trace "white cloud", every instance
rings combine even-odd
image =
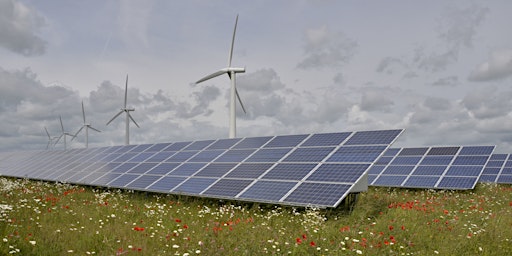
[[[354,54],[357,47],[356,41],[347,37],[341,32],[332,32],[325,25],[317,29],[306,29],[305,36],[306,43],[304,47],[305,53],[305,57],[298,65],[299,68],[304,69],[309,69],[313,68],[317,69],[326,68],[331,68],[339,66],[349,61]]]
[[[23,3],[16,0],[0,0],[0,35],[0,46],[1,46],[11,51],[27,56],[35,56],[44,54],[46,49],[46,43],[37,33],[45,24],[44,18],[36,11]]]
[[[497,50],[492,52],[487,61],[480,64],[476,69],[472,71],[468,79],[472,81],[482,82],[495,80],[504,79],[512,75],[512,49],[505,49],[501,50]]]

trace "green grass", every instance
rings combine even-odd
[[[0,178],[0,255],[198,255],[257,255],[266,254],[281,255],[285,254],[300,255],[436,255],[510,255],[512,251],[512,185],[480,184],[472,191],[444,191],[374,188],[360,195],[356,204],[351,212],[341,209],[318,210],[232,202],[126,191],[98,189],[64,184],[14,179]]]

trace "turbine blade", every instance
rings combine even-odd
[[[55,146],[57,144],[62,136],[64,136],[64,133],[59,136],[54,144]]]
[[[63,134],[64,132],[64,130],[63,123],[60,115],[59,117],[62,131]]]
[[[238,19],[238,13],[236,17],[235,24],[233,34],[230,50],[229,55],[228,63],[228,67],[231,67],[232,58],[234,45],[236,31]]]
[[[89,128],[98,132],[102,132],[101,131],[91,126],[89,126]]]
[[[51,137],[46,127],[44,127],[47,135],[49,139],[50,141],[51,139]]]
[[[236,97],[237,97],[240,104],[244,113],[246,114],[247,113],[245,108],[240,97],[237,89],[235,88]]]
[[[83,128],[85,126],[82,126],[75,134],[72,140],[78,135]]]
[[[128,79],[128,73],[126,77],[125,91],[124,104],[124,108],[128,107],[127,106],[127,95]]]
[[[118,114],[117,114],[109,121],[108,121],[106,125],[108,125],[116,118],[124,112],[122,109]]]
[[[140,128],[140,127],[129,113],[128,111],[128,115],[131,120],[131,122],[132,120],[134,124],[139,128]]]
[[[86,123],[85,114],[84,105],[82,100],[82,109],[83,117],[84,125]]]
[[[220,70],[216,72],[206,76],[196,82],[196,84],[200,83],[213,78],[221,75],[225,73],[226,73],[230,74],[229,73],[227,70],[224,69]]]

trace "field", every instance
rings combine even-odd
[[[360,255],[512,255],[512,185],[480,184],[472,191],[447,191],[369,188],[368,192],[360,194],[357,202],[352,211],[343,206],[333,210],[308,209],[258,204],[243,203],[117,190],[112,190],[55,183],[4,178],[0,179],[0,255],[33,255],[264,255]]]

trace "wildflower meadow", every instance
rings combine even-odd
[[[265,255],[495,255],[512,255],[512,185],[480,184],[472,191],[440,191],[416,189],[395,189],[370,187],[368,191],[360,194],[356,204],[349,210],[343,206],[333,209],[300,208],[149,193],[91,187],[20,179],[0,178],[0,255],[33,255]]]

